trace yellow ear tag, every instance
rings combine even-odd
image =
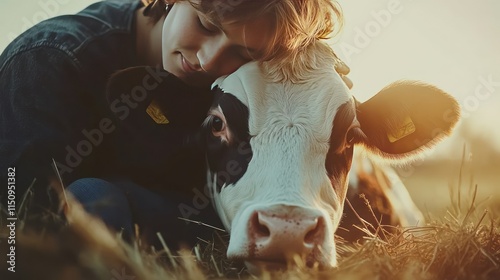
[[[390,142],[393,143],[415,132],[416,130],[415,124],[413,122],[409,116],[407,116],[401,124],[401,126],[396,130],[389,132],[387,135]]]
[[[146,111],[151,118],[158,124],[167,124],[170,122],[169,121],[165,115],[164,115],[159,106],[155,100],[153,100],[146,110]]]

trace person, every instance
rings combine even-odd
[[[113,74],[123,69],[146,64],[154,77],[161,76],[163,70],[176,76],[170,83],[177,84],[177,79],[188,85],[183,91],[206,91],[217,77],[231,73],[247,62],[290,58],[311,41],[326,38],[341,26],[342,16],[337,4],[329,0],[252,1],[164,0],[143,1],[133,0],[110,0],[93,4],[75,15],[60,16],[41,22],[16,38],[4,51],[0,57],[0,167],[3,185],[7,180],[15,182],[16,205],[20,206],[21,200],[28,189],[34,194],[28,211],[33,214],[49,210],[57,212],[57,183],[62,183],[73,196],[82,203],[86,210],[102,219],[110,228],[122,232],[125,239],[132,239],[136,232],[134,225],[138,226],[146,240],[153,243],[157,232],[161,232],[170,246],[182,241],[191,244],[207,231],[177,219],[181,206],[191,205],[193,219],[217,226],[221,224],[211,206],[200,209],[193,206],[193,186],[203,184],[203,176],[191,174],[189,170],[199,170],[204,160],[197,154],[183,150],[173,129],[165,142],[158,141],[153,133],[132,131],[121,125],[106,96],[107,83]],[[183,110],[186,117],[206,114],[193,107]],[[347,74],[349,70],[340,60],[336,67],[341,74]],[[6,206],[7,192],[3,190],[2,204]],[[346,83],[351,86],[349,79],[344,76]],[[4,179],[7,174],[14,179]]]

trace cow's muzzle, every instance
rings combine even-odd
[[[327,227],[325,217],[319,210],[297,206],[279,205],[275,205],[271,207],[265,207],[253,209],[246,223],[246,233],[248,240],[244,246],[230,246],[228,253],[228,257],[233,257],[243,259],[248,263],[257,264],[272,264],[272,267],[284,267],[295,264],[298,262],[309,267],[318,266],[325,266],[328,262],[329,257],[325,257],[323,247],[334,240],[327,240]]]

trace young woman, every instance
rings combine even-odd
[[[77,14],[53,18],[38,24],[15,39],[0,56],[0,170],[3,179],[8,170],[14,170],[18,205],[27,187],[33,185],[35,201],[30,210],[36,212],[48,207],[51,189],[47,189],[50,180],[57,177],[52,167],[55,163],[63,182],[88,211],[98,216],[113,229],[122,230],[125,237],[133,237],[135,223],[151,242],[159,230],[171,244],[181,241],[193,242],[197,236],[203,236],[203,229],[192,230],[178,219],[180,206],[192,204],[194,195],[177,194],[165,173],[166,166],[174,166],[175,153],[180,149],[177,142],[165,143],[167,151],[160,157],[148,143],[155,140],[120,129],[118,124],[107,122],[114,118],[105,94],[107,81],[112,74],[122,69],[146,64],[159,73],[164,70],[173,74],[189,86],[206,90],[217,77],[231,73],[247,62],[254,60],[290,59],[311,41],[325,38],[342,25],[341,12],[331,0],[273,0],[265,1],[243,0],[186,0],[182,1],[160,0],[140,2],[136,0],[116,0],[96,3]],[[194,208],[192,219],[218,225],[218,220],[211,207]],[[175,186],[175,190],[184,189],[189,194],[195,181],[185,178],[185,185]],[[341,74],[347,74],[348,68],[340,62],[336,67]],[[187,162],[185,166],[203,163]]]

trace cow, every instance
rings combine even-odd
[[[361,102],[354,98],[334,68],[336,57],[330,46],[319,41],[309,45],[292,60],[247,63],[231,74],[217,79],[209,93],[198,94],[206,99],[200,107],[206,106],[208,113],[191,121],[189,125],[199,127],[182,141],[189,147],[197,147],[203,155],[207,192],[225,228],[230,234],[227,256],[231,259],[243,260],[251,270],[283,267],[299,257],[306,265],[327,268],[337,266],[335,233],[351,242],[361,239],[362,233],[353,224],[362,225],[374,217],[373,222],[389,225],[416,225],[422,218],[402,184],[392,169],[384,167],[378,162],[407,163],[451,133],[460,116],[458,103],[451,96],[434,86],[419,81],[399,81],[388,85],[367,101]],[[147,71],[132,69],[132,73],[110,85],[110,92],[131,91],[121,83],[144,82]],[[385,207],[372,207],[377,213],[362,213],[358,194],[363,192],[372,205],[380,200]],[[189,109],[171,105],[170,109],[160,108],[167,116],[171,112],[186,113]],[[354,148],[366,151],[371,156],[368,161],[355,155]],[[147,97],[143,109],[150,109],[151,98]],[[172,91],[171,88],[160,86],[153,91]],[[346,200],[354,202],[349,207],[344,205]],[[182,96],[174,90],[174,96]],[[362,217],[357,218],[358,209]]]
[[[352,162],[354,146],[361,146],[376,157],[395,162],[407,162],[451,132],[459,117],[458,104],[451,96],[436,87],[416,81],[400,81],[387,86],[366,102],[360,103],[351,94],[334,68],[335,56],[331,48],[324,43],[318,42],[308,47],[293,60],[265,63],[251,62],[230,75],[217,79],[213,86],[214,100],[204,124],[208,172],[213,201],[226,229],[231,233],[227,254],[229,258],[244,259],[250,268],[283,263],[297,255],[308,265],[318,264],[322,267],[334,267],[337,263],[334,235],[342,219],[345,199],[348,193],[348,177]]]

